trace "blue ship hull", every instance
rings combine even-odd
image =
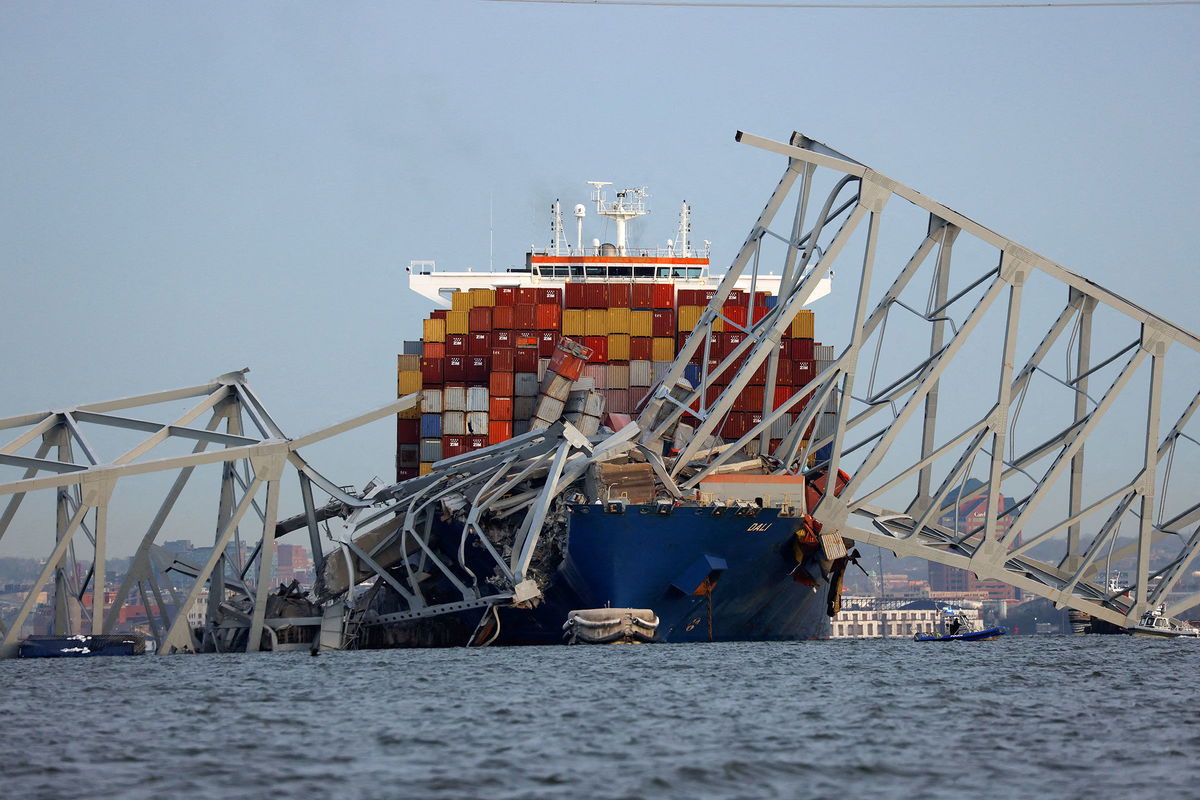
[[[30,636],[20,643],[18,653],[20,658],[81,658],[107,656],[125,656],[140,655],[144,653],[145,644],[142,636],[117,634],[109,635],[94,635],[81,634],[65,636],[45,635]]]
[[[830,625],[826,612],[829,583],[812,557],[798,564],[793,544],[798,520],[779,517],[776,509],[760,509],[752,516],[735,516],[730,508],[717,517],[710,508],[680,506],[662,515],[655,506],[627,506],[622,513],[609,513],[600,505],[571,505],[565,553],[538,606],[529,610],[502,608],[498,644],[555,644],[563,642],[563,625],[570,610],[607,607],[652,609],[659,616],[658,641],[669,642],[798,640],[828,637]]]

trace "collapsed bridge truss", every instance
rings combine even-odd
[[[797,133],[785,144],[741,133],[738,140],[786,158],[784,173],[693,333],[633,423],[614,433],[585,437],[569,420],[436,464],[429,476],[351,491],[324,478],[301,457],[298,449],[416,405],[417,394],[296,440],[286,438],[238,372],[195,387],[0,420],[0,430],[20,432],[0,448],[0,466],[21,471],[0,489],[9,498],[0,518],[3,538],[28,494],[52,493],[42,528],[17,534],[43,538],[48,555],[35,584],[1,623],[0,657],[11,656],[43,586],[53,581],[54,628],[59,631],[110,633],[130,593],[140,597],[160,652],[276,648],[287,629],[315,631],[321,646],[347,647],[363,625],[385,626],[477,609],[536,603],[546,583],[545,554],[562,530],[561,503],[596,500],[579,494],[589,467],[616,458],[648,464],[663,502],[696,501],[705,476],[733,470],[814,476],[845,473],[806,513],[830,559],[846,554],[843,537],[994,578],[1121,626],[1162,603],[1170,617],[1200,602],[1200,595],[1176,592],[1200,549],[1196,410],[1200,403],[1200,338],[843,155]],[[780,336],[836,266],[843,289],[824,303],[844,302],[844,313],[821,312],[840,348],[804,386],[781,397],[775,388]],[[153,474],[175,474],[114,598],[93,589],[104,585],[109,505],[118,483]],[[214,546],[203,563],[185,564],[157,544],[165,525],[194,470],[219,467]],[[278,536],[307,531],[318,572],[318,583],[301,608],[283,615],[272,591],[272,556]],[[738,279],[775,267],[782,268],[778,304],[743,327],[723,315],[724,302]],[[767,373],[761,422],[734,443],[716,439],[736,397],[760,369]],[[89,428],[133,432],[143,437],[108,458],[89,439]],[[292,518],[279,519],[280,484],[290,469],[298,480],[303,509]],[[710,342],[718,325],[747,334],[727,358],[710,360]],[[252,509],[261,535],[248,559],[229,554]],[[1134,558],[1132,581],[1114,588],[1106,578],[1112,563]],[[151,423],[142,410],[188,400],[184,413]],[[366,614],[365,584],[390,598]],[[190,622],[187,613],[207,591],[204,619]],[[76,568],[76,545],[92,555],[86,575]],[[163,447],[191,442],[191,452],[162,457]],[[689,362],[701,365],[696,386],[683,379]],[[771,438],[778,420],[787,419],[786,436]],[[167,573],[190,579],[178,591]],[[446,545],[444,524],[458,531]]]

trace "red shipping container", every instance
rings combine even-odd
[[[581,374],[585,363],[584,359],[578,357],[566,349],[556,347],[550,358],[548,370],[572,381],[578,380]]]
[[[752,412],[761,412],[763,408],[764,398],[764,387],[752,385],[744,388],[743,390],[735,399],[733,407],[735,411]]]
[[[652,360],[652,339],[649,337],[631,337],[630,342],[630,356],[631,360]]]
[[[536,305],[538,302],[538,289],[531,287],[520,287],[517,291],[517,296],[515,305]]]
[[[447,354],[460,355],[467,355],[467,335],[463,334],[450,334],[446,336],[445,349]]]
[[[677,303],[679,306],[692,305],[697,305],[701,304],[697,299],[696,291],[692,289],[677,289]]]
[[[446,356],[447,352],[446,344],[442,342],[424,342],[422,354],[424,358],[436,359],[440,360]]]
[[[776,386],[792,386],[794,382],[794,376],[793,363],[790,359],[780,358],[777,363],[776,378]]]
[[[562,308],[558,305],[545,303],[536,305],[536,326],[539,331],[558,331],[561,327],[561,322]]]
[[[513,424],[511,420],[501,420],[493,419],[489,421],[488,430],[489,430],[488,439],[489,443],[499,443],[511,439],[513,431]]]
[[[790,346],[790,355],[793,360],[797,361],[814,359],[814,341],[811,339],[792,339]]]
[[[509,413],[511,419],[511,398],[514,392],[514,373],[510,371],[493,371],[489,376],[489,392],[492,401],[501,397],[505,397],[510,398]],[[491,416],[496,416],[493,411]]]
[[[512,349],[515,345],[515,340],[514,333],[510,330],[497,330],[492,332],[490,339],[492,348],[497,348]]]
[[[703,342],[692,354],[688,362],[696,365],[703,363],[704,351]],[[680,352],[690,335],[690,332],[681,332],[677,334],[676,343],[676,353]]]
[[[398,444],[415,444],[419,443],[420,435],[420,419],[397,419],[397,440]]]
[[[510,307],[516,304],[516,295],[517,287],[513,286],[500,286],[496,288],[495,303],[495,307]]]
[[[629,402],[629,391],[626,389],[609,389],[604,392],[606,399],[605,411],[616,413],[629,413],[630,409]]]
[[[587,308],[608,308],[608,288],[606,284],[600,283],[585,283],[585,296]]]
[[[670,283],[657,283],[653,284],[652,295],[652,307],[658,309],[674,309],[675,305],[674,300],[674,285]]]
[[[816,365],[814,360],[798,360],[793,362],[794,378],[794,385],[798,387],[805,385],[815,377],[816,373]]]
[[[631,284],[625,283],[614,283],[608,285],[608,303],[609,307],[615,307],[626,308],[630,307],[632,295]]]
[[[537,366],[539,355],[538,349],[528,348],[519,348],[514,351],[514,372],[537,372]]]
[[[514,329],[518,331],[532,331],[537,329],[537,308],[535,304],[519,303],[514,308]]]
[[[464,454],[467,450],[467,441],[466,437],[460,436],[442,436],[442,455],[443,459]]]
[[[424,387],[430,387],[441,385],[444,381],[444,359],[422,357],[421,362],[422,382]]]
[[[652,335],[655,337],[671,337],[675,332],[675,314],[674,310],[664,309],[657,309],[652,312]]]
[[[717,291],[716,289],[699,289],[695,291],[695,301],[693,305],[707,306],[715,295]]]
[[[489,333],[492,328],[492,307],[484,306],[478,306],[470,309],[468,313],[468,320],[469,330],[473,332],[480,331]]]
[[[537,349],[539,346],[539,337],[526,332],[519,332],[514,337],[514,346],[518,349]]]
[[[629,389],[630,403],[630,412],[633,413],[639,412],[649,392],[649,387],[632,387]]]
[[[561,309],[563,302],[562,289],[554,288],[541,287],[537,289],[537,298],[536,302],[539,304],[550,304],[559,306]]]
[[[585,288],[586,284],[582,283],[567,283],[564,288],[565,290],[565,307],[573,309],[579,309],[586,308],[586,295]]]
[[[510,305],[498,306],[492,308],[492,330],[496,331],[501,330],[513,330],[515,322],[515,315],[514,306]]]
[[[631,307],[637,309],[652,309],[654,303],[652,283],[632,283],[630,303]]]
[[[756,323],[763,319],[770,313],[771,309],[765,306],[756,305],[753,312],[753,322]]]
[[[445,321],[448,309],[437,309],[432,311],[429,318],[432,319],[441,319]]]
[[[720,433],[721,437],[730,440],[736,440],[742,437],[748,430],[747,418],[749,415],[744,412],[733,412],[728,415],[722,428]]]
[[[725,351],[723,357],[732,354],[736,348],[742,344],[746,337],[744,333],[738,332],[723,334]],[[750,351],[748,349],[742,352],[745,353]]]
[[[468,356],[447,356],[444,362],[444,379],[448,382],[463,381],[467,380],[466,373],[466,363]]]
[[[592,356],[588,359],[588,363],[606,363],[608,359],[608,337],[604,336],[588,336],[583,338],[583,342],[584,346],[592,350]]]
[[[758,291],[753,294],[754,305],[756,308],[766,306],[766,299],[770,293],[765,291]]]
[[[781,408],[795,393],[794,387],[776,386],[774,394],[774,408]],[[804,409],[810,396],[801,399],[789,407],[788,413],[798,413]]]
[[[748,314],[748,310],[745,306],[732,304],[728,302],[722,307],[722,312],[728,321],[742,328],[747,327]]]
[[[748,303],[748,294],[745,290],[739,289],[732,289],[726,297],[725,306],[734,306],[747,307]]]
[[[766,381],[767,365],[765,361],[759,364],[759,365],[751,376],[750,381],[750,386],[764,386]]]
[[[416,468],[402,468],[398,467],[396,471],[396,482],[402,482],[419,476],[419,470]]]
[[[492,348],[490,353],[492,368],[493,372],[514,372],[514,350],[510,348]]]
[[[475,435],[467,437],[467,446],[470,451],[486,448],[489,444],[487,436],[478,435]]]
[[[539,333],[538,353],[540,358],[550,358],[555,352],[557,343],[560,338],[560,334],[554,330],[544,330]]]
[[[476,356],[484,356],[489,354],[491,349],[491,338],[489,333],[472,333],[467,335],[467,355]]]
[[[498,396],[494,394],[489,399],[489,417],[493,420],[511,420],[513,416],[513,411],[514,401],[512,396]]]

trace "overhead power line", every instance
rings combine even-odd
[[[691,0],[484,0],[488,2],[625,6],[712,8],[832,9],[843,10],[914,9],[936,10],[941,9],[1063,8],[1138,7],[1193,6],[1200,5],[1200,0],[1046,0],[1042,2],[1004,2],[904,3],[770,2],[743,2]]]

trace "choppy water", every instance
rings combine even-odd
[[[360,798],[873,798],[1200,798],[1200,642],[1133,640],[1127,637],[1032,637],[946,645],[883,641],[398,651],[308,654],[195,656],[0,662],[0,795],[10,798],[183,798],[275,797]]]

